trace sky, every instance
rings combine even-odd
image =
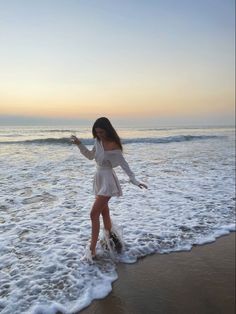
[[[104,116],[129,123],[160,124],[187,124],[234,125],[235,79],[234,74],[235,64],[234,53],[235,5],[233,0],[76,0],[42,0],[38,1],[26,0],[0,0],[0,121],[35,121],[39,119],[46,121],[55,120],[62,121],[93,120],[100,116]]]

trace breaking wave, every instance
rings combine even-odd
[[[226,136],[222,136],[210,135],[212,136],[202,135],[197,136],[191,135],[176,135],[178,136],[158,137],[136,138],[130,138],[122,139],[122,143],[125,144],[147,143],[154,144],[165,144],[176,142],[182,142],[195,141],[222,138]],[[71,144],[71,142],[70,138],[66,137],[61,137],[63,138],[42,138],[29,140],[9,141],[1,141],[0,144],[30,144],[51,145],[66,145]],[[86,145],[92,145],[94,141],[93,139],[81,139],[82,142]]]

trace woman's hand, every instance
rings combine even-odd
[[[74,135],[73,134],[70,138],[72,143],[78,145],[82,142]]]
[[[142,183],[141,183],[137,186],[140,186],[138,187],[142,189],[143,188],[147,189],[148,188],[147,185],[146,185]]]

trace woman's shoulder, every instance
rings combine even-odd
[[[115,142],[107,142],[104,148],[105,148],[106,151],[113,151],[120,150],[120,149],[119,145]]]

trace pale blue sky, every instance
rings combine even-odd
[[[112,118],[153,118],[170,121],[185,119],[194,121],[198,118],[214,123],[222,119],[222,123],[232,124],[234,109],[234,0],[172,0],[140,1],[120,0],[82,1],[78,0],[0,1],[0,70],[0,114],[16,115],[62,117],[92,119],[101,115],[107,115]]]

